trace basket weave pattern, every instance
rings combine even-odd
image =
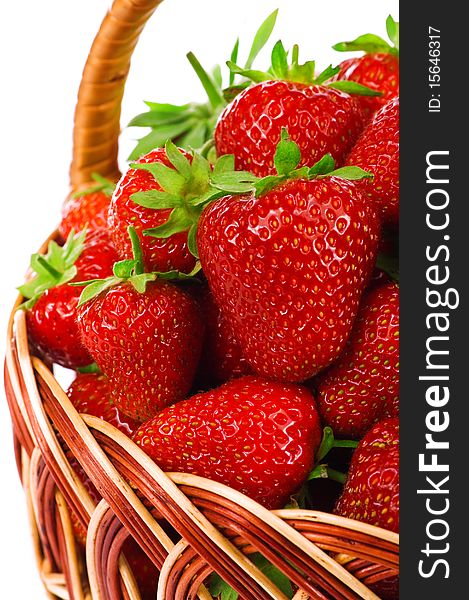
[[[398,536],[391,532],[329,514],[303,510],[267,510],[245,496],[221,484],[192,475],[162,472],[141,449],[115,428],[94,417],[78,414],[46,364],[30,354],[24,312],[15,310],[22,298],[16,303],[9,324],[5,376],[6,394],[12,418],[16,459],[27,502],[39,570],[49,598],[77,600],[139,600],[141,595],[121,548],[128,536],[134,537],[160,572],[157,600],[212,599],[203,582],[215,570],[246,600],[286,599],[282,593],[248,558],[257,551],[281,569],[298,588],[294,600],[377,598],[368,586],[398,574]],[[70,173],[72,190],[88,183],[94,170],[109,178],[118,176],[117,158],[120,108],[131,56],[144,25],[159,4],[159,0],[116,0],[105,18],[92,47],[82,78],[75,118],[73,159]],[[104,499],[96,506],[74,471],[62,448],[65,442]],[[88,532],[86,554],[77,549],[70,518],[71,509]],[[175,545],[162,526],[166,520],[182,538]]]

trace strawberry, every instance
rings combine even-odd
[[[395,97],[382,107],[374,116],[363,132],[347,158],[346,165],[356,165],[374,174],[374,179],[363,183],[363,190],[377,206],[381,213],[383,221],[392,226],[397,225],[399,218],[399,98]]]
[[[336,71],[330,67],[318,76],[314,77],[315,62],[308,62],[304,65],[298,65],[298,47],[294,49],[292,67],[287,65],[287,53],[279,41],[272,52],[272,70],[268,73],[242,69],[229,62],[233,71],[251,78],[258,83],[240,93],[220,116],[215,131],[215,144],[218,155],[231,154],[235,156],[236,168],[248,170],[258,176],[264,176],[275,173],[274,156],[282,128],[286,128],[292,138],[299,146],[303,157],[300,165],[312,165],[326,153],[330,153],[339,164],[343,164],[346,156],[364,126],[364,115],[356,98],[345,92],[373,93],[368,89],[351,82],[325,82]]]
[[[399,532],[399,420],[395,417],[378,422],[360,442],[354,453],[344,490],[336,505],[334,512],[339,515],[372,524],[395,532]]]
[[[200,301],[204,318],[205,328],[205,337],[199,369],[198,380],[203,387],[214,387],[234,378],[253,373],[242,353],[241,348],[232,332],[228,322],[215,302],[209,289],[206,285],[202,291]]]
[[[107,378],[102,374],[94,372],[87,373],[79,373],[68,389],[67,394],[70,400],[78,412],[92,415],[100,418],[117,428],[130,438],[133,434],[140,424],[122,413],[113,403],[111,391]]]
[[[246,376],[231,381],[212,391],[198,394],[165,409],[140,427],[134,435],[134,440],[163,470],[192,473],[224,483],[249,496],[269,508],[282,507],[305,479],[313,466],[315,452],[319,446],[321,435],[318,415],[312,394],[305,387],[274,382],[252,376]]]
[[[368,293],[361,306],[352,332],[344,352],[329,370],[319,376],[315,383],[318,394],[318,406],[324,423],[331,426],[335,434],[342,437],[360,438],[380,419],[398,416],[399,412],[399,289],[397,283],[391,282],[375,288]]]
[[[135,259],[121,261],[114,266],[114,275],[107,279],[90,282],[83,291],[78,307],[78,324],[82,341],[101,370],[108,378],[113,400],[118,409],[131,418],[140,421],[147,419],[169,404],[183,398],[191,387],[200,356],[203,334],[203,324],[198,304],[189,293],[153,273],[143,273],[143,258],[136,231],[129,227]],[[178,275],[171,272],[168,277]]]
[[[339,65],[340,71],[333,77],[334,81],[344,80],[357,82],[381,93],[381,96],[371,97],[362,97],[358,100],[368,116],[370,116],[390,99],[399,94],[399,26],[390,15],[386,22],[387,30],[392,46],[378,36],[371,34],[365,34],[353,41],[337,43],[333,48],[339,52],[360,51],[366,52],[363,56],[345,60]]]
[[[34,349],[42,355],[44,359],[71,368],[77,368],[90,364],[92,360],[86,348],[81,344],[76,323],[76,311],[81,291],[68,284],[78,279],[106,277],[112,273],[112,267],[117,257],[107,235],[103,232],[88,234],[84,231],[75,237],[72,229],[63,247],[54,242],[50,242],[46,256],[34,254],[31,261],[31,269],[37,274],[19,289],[27,301],[21,306],[27,310],[26,316],[29,338]]]
[[[65,202],[62,212],[62,219],[59,225],[58,229],[63,239],[67,238],[71,230],[80,231],[86,227],[88,232],[103,230],[107,230],[107,222],[110,199],[115,186],[112,182],[94,173],[93,178],[97,183],[96,185],[76,193],[69,199]]]
[[[286,138],[284,133],[275,157],[279,177],[271,176],[254,184],[256,191],[240,197],[228,195],[209,204],[202,214],[198,228],[197,243],[201,263],[216,302],[227,319],[245,357],[256,372],[264,376],[286,381],[304,381],[329,365],[339,356],[351,331],[362,293],[374,266],[379,230],[377,215],[361,194],[355,181],[346,181],[345,176],[354,179],[368,175],[359,169],[333,171],[335,162],[328,154],[312,168],[296,169],[301,159],[298,146]]]

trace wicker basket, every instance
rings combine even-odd
[[[246,600],[286,599],[248,557],[258,551],[285,573],[298,588],[294,600],[377,598],[368,586],[398,574],[398,536],[385,530],[329,514],[303,510],[268,511],[255,502],[226,486],[193,475],[162,472],[143,452],[118,430],[94,417],[78,414],[48,367],[29,351],[24,312],[15,310],[22,299],[16,303],[9,324],[5,376],[6,393],[12,417],[17,465],[26,495],[39,570],[49,599],[140,600],[140,592],[120,547],[131,534],[160,571],[157,599],[212,599],[203,582],[215,570]],[[121,100],[132,53],[142,29],[161,0],[115,0],[97,35],[84,70],[75,117],[73,161],[71,167],[71,187],[75,189],[89,182],[93,170],[111,178],[118,176],[117,157]],[[104,499],[96,507],[64,455],[59,438],[66,443]],[[69,511],[70,506],[87,531],[86,556],[75,542]],[[176,545],[164,531],[165,520],[181,535]]]

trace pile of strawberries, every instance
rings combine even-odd
[[[153,127],[142,145],[154,144],[134,160],[117,185],[96,175],[96,185],[74,195],[65,205],[57,242],[51,242],[46,255],[33,255],[30,279],[21,287],[31,346],[45,360],[78,371],[68,393],[78,411],[101,417],[132,438],[164,470],[192,473],[225,483],[272,509],[288,506],[314,507],[326,474],[341,483],[327,489],[334,512],[398,532],[399,296],[396,265],[399,188],[398,24],[388,17],[387,26],[392,45],[371,34],[337,46],[337,50],[366,50],[365,54],[317,74],[314,62],[299,63],[297,46],[288,54],[280,41],[274,47],[269,71],[252,70],[252,62],[272,31],[276,12],[260,28],[245,67],[237,66],[237,44],[231,58],[229,88],[222,89],[218,71],[207,75],[193,55],[189,56],[209,95],[208,110],[192,109],[189,129],[186,107],[154,104],[131,124]],[[348,475],[338,473],[337,466],[349,468]]]

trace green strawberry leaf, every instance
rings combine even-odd
[[[351,41],[342,42],[335,44],[332,48],[337,51],[342,52],[359,51],[363,51],[367,53],[373,53],[378,52],[389,53],[391,49],[389,43],[379,36],[372,34],[364,34]]]
[[[234,155],[222,155],[216,162],[213,168],[212,173],[212,178],[224,173],[236,170],[235,169],[235,162]]]
[[[167,221],[161,225],[156,227],[147,229],[143,231],[143,235],[153,237],[165,239],[177,233],[187,231],[193,223],[187,214],[185,208],[175,208],[172,212]]]
[[[335,165],[335,161],[333,157],[328,153],[321,158],[318,162],[309,169],[308,174],[308,178],[313,178],[317,176],[329,174],[330,172],[334,170]]]
[[[383,96],[382,92],[375,90],[356,82],[347,80],[338,80],[340,81],[329,82],[326,86],[352,95],[367,96]]]
[[[131,195],[130,197],[133,202],[143,207],[151,209],[162,209],[175,208],[181,206],[181,200],[180,196],[175,195],[157,190],[150,190],[143,192],[137,192]]]
[[[279,40],[275,45],[272,51],[271,57],[272,69],[273,73],[277,79],[287,79],[289,71],[288,56],[283,45],[282,41]]]
[[[281,134],[281,140],[277,145],[274,158],[274,162],[278,175],[288,175],[297,168],[301,160],[301,152],[299,146],[289,138],[287,129],[283,127]]]
[[[97,173],[92,173],[91,176],[93,180],[97,182],[96,185],[90,187],[76,192],[72,196],[72,198],[78,198],[94,193],[99,192],[103,192],[106,196],[111,197],[113,193],[115,188],[115,184],[107,178],[103,177]]]
[[[189,161],[185,155],[181,152],[178,149],[172,141],[168,140],[165,145],[165,149],[167,157],[178,173],[186,180],[191,176],[191,165]]]
[[[316,77],[315,82],[317,85],[321,85],[325,82],[330,79],[340,71],[340,67],[339,66],[333,67],[330,65],[327,67]]]
[[[227,61],[227,65],[230,70],[233,74],[238,74],[243,76],[256,83],[272,80],[273,78],[272,74],[266,72],[255,70],[249,69],[245,69],[239,66],[231,61]]]
[[[77,282],[72,285],[85,285],[80,297],[78,304],[79,307],[92,299],[96,297],[105,291],[118,284],[123,282],[125,280],[115,277],[111,277],[101,280],[96,280],[89,282]]]
[[[137,265],[137,261],[134,259],[129,259],[116,262],[113,267],[113,273],[116,278],[121,279],[126,279],[130,277],[134,271]]]
[[[354,166],[348,166],[336,169],[330,172],[325,175],[320,175],[319,177],[333,176],[352,181],[360,180],[366,178],[373,179],[374,175],[358,167]]]
[[[86,227],[80,234],[76,235],[72,229],[64,245],[60,246],[54,241],[49,242],[48,249],[46,255],[41,255],[37,253],[32,255],[30,264],[31,270],[36,274],[31,279],[24,284],[18,287],[19,292],[26,298],[27,302],[22,304],[20,308],[26,309],[31,308],[43,293],[47,290],[69,282],[76,277],[77,271],[75,264],[76,261],[84,249],[86,236]]]
[[[224,99],[222,94],[210,75],[205,70],[194,54],[193,52],[189,52],[186,56],[202,84],[212,107],[215,110],[224,105]]]
[[[197,224],[192,224],[189,230],[187,242],[188,248],[192,255],[198,259],[199,257],[198,249],[197,244],[196,237],[197,239]]]
[[[386,21],[386,28],[388,36],[393,45],[395,49],[399,52],[399,22],[396,22],[390,14]]]
[[[238,58],[239,48],[240,41],[238,36],[230,56],[230,60],[234,63],[236,63]],[[235,78],[235,74],[230,71],[229,78],[229,87],[233,86]],[[224,96],[225,101],[226,101],[226,97]]]
[[[169,113],[169,114],[182,113],[188,110],[193,104],[176,105],[167,103],[156,103],[148,101],[145,101],[145,103],[151,111],[154,111],[162,114]]]
[[[278,9],[276,9],[267,17],[258,30],[255,36],[245,65],[245,69],[250,69],[258,55],[267,43],[272,33],[275,26],[278,14]],[[235,63],[237,59],[237,53],[234,58],[232,54],[231,60]]]
[[[217,189],[224,192],[234,194],[242,194],[254,191],[256,182],[259,181],[257,177],[250,173],[245,171],[231,171],[233,172],[212,173],[211,182],[212,186]]]
[[[135,160],[146,154],[152,150],[163,146],[168,139],[174,139],[190,130],[192,126],[196,124],[196,120],[190,119],[190,120],[154,129],[145,136],[140,139],[129,157],[130,161]]]
[[[131,276],[128,280],[138,293],[142,294],[146,292],[147,283],[151,281],[155,281],[157,277],[157,273],[142,273]]]
[[[179,173],[174,169],[165,165],[160,162],[155,162],[151,163],[131,163],[130,168],[145,170],[151,173],[162,189],[169,194],[179,196],[183,194],[186,181],[183,175]]]

